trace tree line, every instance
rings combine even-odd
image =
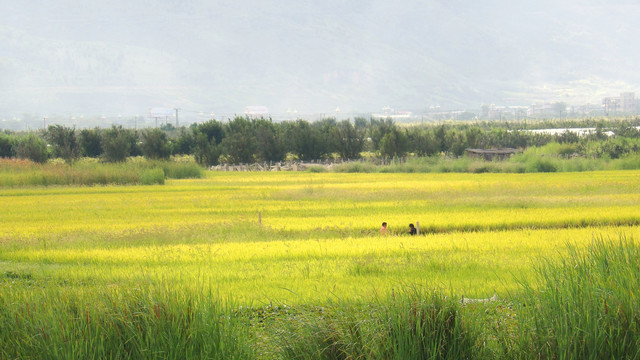
[[[17,157],[45,163],[49,158],[61,158],[70,163],[80,157],[99,158],[106,162],[118,162],[126,160],[128,156],[142,156],[152,159],[167,159],[172,155],[193,155],[199,164],[207,166],[223,163],[246,163],[297,159],[302,161],[336,158],[347,160],[358,159],[364,153],[383,158],[399,157],[410,153],[420,156],[432,156],[438,154],[461,156],[467,148],[526,148],[532,146],[541,146],[551,142],[578,144],[597,140],[605,143],[609,137],[603,132],[613,129],[617,135],[627,138],[639,138],[640,132],[635,127],[637,121],[606,121],[593,122],[597,130],[585,138],[569,132],[555,135],[535,133],[517,129],[518,124],[484,122],[466,123],[399,125],[391,120],[356,118],[352,121],[329,118],[313,122],[302,120],[278,122],[263,118],[253,119],[239,116],[224,122],[213,119],[206,122],[178,128],[166,124],[160,128],[136,130],[114,125],[110,128],[78,129],[61,125],[51,125],[44,131],[24,134],[8,132],[0,133],[0,157]],[[609,156],[616,157],[631,149],[614,149]],[[520,127],[529,128],[533,126],[520,123]]]

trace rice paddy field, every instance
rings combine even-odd
[[[563,261],[569,252],[585,250],[596,239],[640,239],[640,171],[604,171],[573,173],[500,174],[352,174],[330,173],[209,173],[202,179],[167,180],[163,185],[137,186],[67,186],[0,188],[0,325],[1,358],[59,358],[100,357],[117,358],[296,358],[265,344],[253,315],[247,320],[231,320],[233,332],[217,322],[214,330],[206,319],[247,309],[253,314],[270,309],[321,309],[337,304],[387,303],[409,289],[429,292],[436,290],[448,299],[483,298],[513,299],[523,292],[523,283],[536,284],[536,263]],[[421,235],[408,236],[409,223],[419,224]],[[390,235],[382,237],[378,231],[383,220],[389,224]],[[155,343],[162,338],[179,340],[165,348]],[[184,321],[207,325],[188,327]]]

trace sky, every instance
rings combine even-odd
[[[640,91],[640,47],[635,46],[640,30],[636,17],[640,12],[640,2],[624,0],[486,1],[451,0],[291,1],[119,0],[107,1],[18,1],[0,0],[0,10],[5,16],[0,28],[0,118],[36,114],[129,116],[148,113],[149,108],[180,108],[186,118],[214,113],[223,116],[242,114],[246,106],[266,106],[272,114],[335,114],[339,109],[343,114],[377,112],[384,107],[419,112],[436,105],[451,110],[477,109],[484,104],[523,105],[546,102],[599,103],[604,96],[614,96],[624,91]]]

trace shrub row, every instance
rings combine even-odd
[[[129,156],[142,155],[149,159],[168,159],[171,155],[184,154],[193,155],[198,163],[209,166],[221,163],[246,163],[297,159],[306,161],[332,158],[359,159],[365,151],[383,158],[400,157],[410,154],[429,156],[444,154],[461,157],[466,148],[500,148],[507,147],[523,149],[555,142],[563,145],[559,152],[587,157],[619,158],[640,151],[640,132],[637,128],[640,118],[617,120],[585,120],[582,126],[595,125],[595,131],[583,138],[570,131],[554,135],[528,131],[536,124],[524,122],[512,122],[452,123],[399,125],[390,120],[356,118],[352,121],[329,118],[313,122],[303,120],[274,122],[269,119],[253,119],[238,116],[225,122],[214,120],[179,128],[168,126],[161,128],[136,130],[115,126],[105,129],[86,129],[78,130],[58,125],[50,125],[46,131],[24,135],[0,133],[0,157],[19,157],[42,163],[51,157],[63,158],[70,163],[80,156],[98,157],[107,162],[122,162]],[[562,127],[566,122],[538,124],[554,127]]]

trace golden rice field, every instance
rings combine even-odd
[[[212,288],[222,296],[241,304],[287,303],[292,304],[321,303],[332,299],[359,300],[386,295],[408,284],[441,289],[456,296],[487,297],[495,293],[502,297],[518,290],[518,280],[533,277],[531,262],[542,257],[561,257],[568,242],[586,246],[594,237],[617,238],[621,235],[640,239],[640,171],[597,172],[536,174],[348,174],[326,173],[209,173],[204,180],[168,180],[164,185],[140,186],[50,187],[0,189],[0,276],[5,283],[0,292],[27,295],[35,289],[54,286],[85,294],[107,288],[131,288],[143,284],[169,287],[177,291],[195,292]],[[408,224],[420,222],[421,236],[407,236]],[[382,221],[388,221],[392,236],[382,237],[377,233]]]

